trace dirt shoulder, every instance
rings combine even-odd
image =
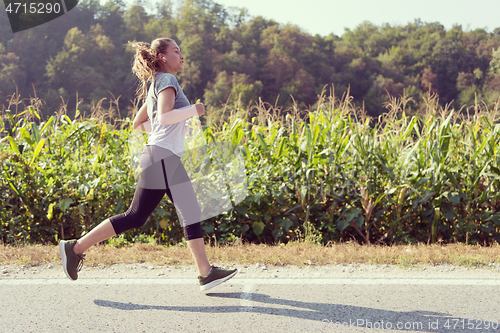
[[[218,266],[238,268],[240,278],[444,278],[471,278],[494,279],[500,278],[500,245],[485,247],[460,244],[438,245],[363,246],[356,244],[335,244],[328,246],[321,246],[305,243],[273,246],[249,244],[218,247],[206,247],[209,261]],[[81,277],[92,278],[196,278],[198,272],[192,264],[192,257],[189,249],[184,246],[169,247],[141,244],[119,248],[102,245],[94,246],[87,252]],[[65,278],[61,265],[57,246],[10,246],[0,245],[0,279],[25,278]]]

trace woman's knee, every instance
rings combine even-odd
[[[130,230],[131,229],[135,229],[142,228],[145,224],[149,216],[150,215],[140,214],[136,211],[133,211],[128,215],[129,223],[131,226]]]
[[[184,234],[186,241],[201,238],[203,238],[203,234],[200,221],[197,223],[192,224],[185,226],[184,227]]]
[[[148,216],[142,216],[135,211],[126,211],[128,212],[109,218],[117,234],[119,234],[132,229],[137,229],[142,227],[146,223]]]

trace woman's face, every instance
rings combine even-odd
[[[169,73],[174,74],[183,70],[184,57],[181,52],[179,46],[174,42],[170,42],[168,47],[166,53],[160,53],[159,56],[163,66],[164,71]]]

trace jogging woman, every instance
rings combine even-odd
[[[124,213],[109,218],[103,221],[86,235],[77,240],[60,241],[59,246],[64,271],[71,280],[77,280],[84,256],[84,252],[92,246],[109,238],[133,228],[141,228],[166,193],[176,208],[183,226],[185,238],[199,272],[200,290],[207,290],[233,277],[238,270],[224,270],[210,264],[206,255],[200,220],[201,211],[192,186],[181,160],[184,149],[185,122],[188,118],[204,114],[205,110],[202,104],[190,105],[174,75],[183,70],[184,58],[176,42],[168,38],[154,39],[151,44],[139,42],[133,44],[135,54],[132,70],[141,82],[138,91],[139,96],[143,98],[147,95],[145,104],[140,108],[133,122],[133,129],[151,132],[140,159],[141,173],[130,208]],[[148,91],[147,82],[152,82]]]

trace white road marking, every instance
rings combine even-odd
[[[241,311],[246,312],[251,312],[252,308],[252,291],[253,285],[250,283],[244,285],[243,291],[240,297],[241,301],[240,300]],[[255,282],[255,280],[252,281]],[[241,280],[236,280],[239,281]]]
[[[396,278],[392,279],[380,278],[368,279],[362,278],[340,279],[324,279],[316,278],[302,279],[280,278],[264,279],[266,278],[252,279],[243,279],[233,278],[229,283],[237,285],[243,285],[247,288],[252,288],[253,285],[460,285],[483,286],[500,286],[500,279],[416,279],[408,279]],[[65,285],[192,285],[198,285],[197,279],[171,279],[167,278],[161,279],[89,279],[82,278],[76,281],[72,281],[68,279],[0,279],[0,285],[50,285],[54,284]],[[243,298],[249,291],[243,290],[242,301],[247,299]]]

